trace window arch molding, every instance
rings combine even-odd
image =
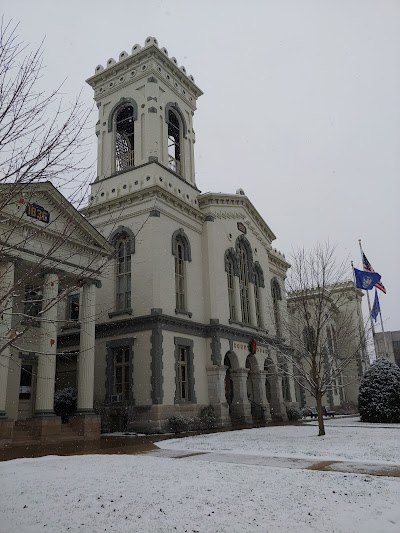
[[[165,120],[168,125],[169,121],[169,112],[172,111],[177,117],[179,121],[182,128],[182,132],[183,138],[187,139],[187,126],[186,121],[184,115],[179,106],[177,102],[170,102],[166,104],[165,109]]]
[[[190,242],[183,228],[179,228],[179,229],[173,232],[172,239],[172,253],[176,258],[178,255],[178,243],[181,243],[183,245],[184,255],[184,260],[190,262],[192,261],[191,252],[191,247]]]
[[[240,256],[240,252],[241,248],[245,249],[247,256],[247,260],[248,264],[247,265],[249,276],[249,281],[254,283],[254,274],[253,255],[250,243],[247,238],[243,235],[239,235],[236,240],[236,244],[235,246],[238,256]]]
[[[257,282],[258,286],[262,288],[265,288],[265,285],[264,274],[260,264],[257,260],[254,264],[254,270],[255,282]]]
[[[135,253],[135,236],[131,229],[121,225],[111,233],[108,240],[115,248],[115,245],[119,238],[120,238],[125,235],[129,238],[130,242],[130,250],[131,254]]]
[[[122,97],[113,107],[109,114],[108,121],[108,132],[113,131],[115,124],[115,120],[118,113],[122,108],[128,105],[132,106],[133,110],[133,120],[136,121],[138,117],[138,108],[137,104],[135,100],[131,98]]]
[[[225,272],[228,272],[229,268],[229,262],[231,261],[233,265],[234,273],[235,276],[239,276],[239,258],[237,253],[234,248],[231,247],[225,251],[224,258]]]
[[[274,302],[276,298],[276,300],[280,301],[282,300],[282,296],[281,287],[277,279],[275,278],[274,277],[271,281],[271,292]]]

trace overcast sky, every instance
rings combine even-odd
[[[94,73],[95,66],[114,56],[116,60],[123,49],[129,53],[136,42],[143,46],[146,37],[152,35],[193,75],[198,86],[203,90],[194,119],[196,135],[196,180],[199,190],[234,193],[241,186],[277,236],[274,245],[288,256],[293,248],[328,241],[337,244],[339,257],[348,257],[361,269],[358,239],[362,239],[365,253],[387,288],[387,295],[379,293],[386,330],[400,330],[400,209],[400,0],[249,0],[245,2],[237,0],[79,0],[2,0],[4,16],[20,22],[19,34],[27,42],[36,45],[46,36],[44,48],[47,68],[43,82],[49,91],[66,77],[65,95],[72,100],[82,89],[84,101],[91,107],[93,90],[83,82]],[[94,128],[97,117],[93,112],[93,160],[96,147]]]

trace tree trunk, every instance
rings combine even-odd
[[[318,416],[318,422],[319,432],[318,436],[324,436],[325,432],[323,416],[322,399],[322,395],[320,391],[317,391],[316,395],[316,399]]]

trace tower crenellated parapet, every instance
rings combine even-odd
[[[94,89],[96,101],[120,88],[128,85],[134,80],[143,79],[151,73],[162,79],[170,88],[174,92],[178,94],[180,98],[184,99],[191,108],[195,111],[197,98],[203,94],[196,84],[193,76],[187,73],[185,65],[179,66],[176,58],[168,56],[168,51],[165,47],[159,48],[157,38],[148,36],[143,47],[136,43],[132,48],[131,53],[124,51],[120,52],[118,62],[113,58],[109,58],[104,66],[100,64],[96,66],[94,76],[90,77],[86,82]]]

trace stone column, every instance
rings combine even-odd
[[[255,301],[254,284],[255,283],[250,282],[249,285],[249,297],[250,315],[251,313],[250,321],[253,326],[258,326],[257,321],[257,317]]]
[[[225,379],[227,368],[226,366],[220,366],[214,365],[206,369],[208,382],[208,393],[209,403],[213,406],[216,413],[218,426],[229,426],[230,424],[229,407],[226,401],[225,394]]]
[[[86,280],[81,293],[80,312],[80,320],[81,324],[80,335],[80,348],[78,362],[78,411],[81,413],[93,413],[94,379],[95,343],[95,303],[96,289],[95,282],[91,280]]]
[[[249,373],[252,384],[254,407],[259,416],[262,420],[266,422],[271,420],[271,416],[269,403],[266,396],[266,391],[265,382],[267,374],[267,371],[254,371]]]
[[[80,320],[81,324],[80,337],[80,348],[78,362],[78,409],[77,416],[71,419],[71,424],[85,440],[95,440],[100,438],[101,421],[99,416],[95,414],[93,407],[94,403],[94,377],[95,355],[95,338],[96,308],[95,303],[96,291],[96,287],[101,287],[100,281],[87,279],[83,281],[83,288],[81,293],[80,312]]]
[[[271,388],[271,415],[273,419],[280,420],[287,420],[286,408],[283,396],[282,384],[282,380],[279,374],[269,375],[269,380]]]
[[[239,278],[238,276],[234,276],[234,291],[235,299],[236,317],[236,321],[238,322],[242,322],[241,300],[240,295],[240,287]]]
[[[11,444],[12,440],[14,422],[6,417],[6,401],[9,363],[11,355],[11,350],[9,346],[4,347],[7,342],[11,332],[12,322],[12,309],[13,305],[12,290],[14,283],[14,262],[0,262],[0,448],[7,445]]]
[[[9,363],[11,355],[11,350],[9,346],[4,347],[7,343],[11,332],[12,322],[12,307],[13,305],[12,290],[14,283],[14,263],[10,262],[0,262],[0,351],[0,418],[6,418],[5,410]]]
[[[54,416],[54,399],[56,360],[57,342],[57,305],[56,301],[58,294],[59,279],[57,273],[52,272],[44,275],[42,310],[45,309],[40,315],[40,335],[38,361],[36,395],[35,413],[35,417]]]
[[[247,395],[247,377],[250,369],[241,368],[230,372],[230,376],[233,384],[233,400],[231,406],[231,413],[233,417],[243,424],[252,424],[251,407]]]

